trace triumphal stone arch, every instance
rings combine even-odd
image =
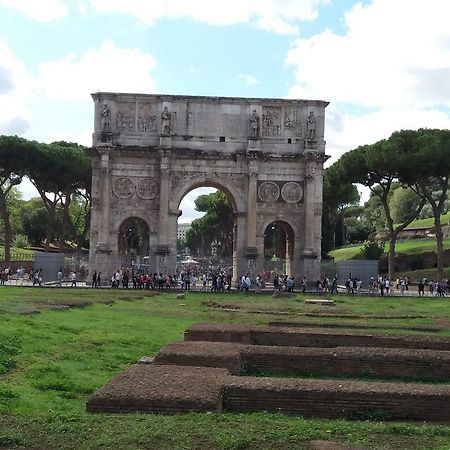
[[[167,274],[176,273],[176,247],[177,223],[180,201],[192,189],[203,186],[217,187],[228,196],[234,211],[233,279],[245,273],[258,274],[264,267],[264,235],[267,227],[274,222],[282,223],[288,237],[286,271],[297,279],[304,276],[310,281],[320,276],[323,167],[325,159],[324,122],[326,101],[304,100],[129,94],[100,92],[92,95],[95,105],[95,126],[92,151],[92,194],[90,268],[109,276],[123,265],[120,253],[120,234],[124,223],[131,218],[137,218],[148,227],[148,271]]]

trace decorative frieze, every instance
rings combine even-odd
[[[299,183],[295,182],[289,182],[285,184],[284,184],[281,190],[281,195],[282,199],[288,203],[297,203],[302,199],[303,195],[303,189]]]
[[[260,201],[270,203],[277,201],[280,195],[280,189],[276,183],[269,181],[265,181],[259,185],[258,190],[258,197]]]
[[[117,177],[113,178],[112,189],[114,196],[120,199],[129,199],[135,195],[141,199],[150,200],[155,199],[159,193],[159,184],[157,180],[149,178],[141,178]]]
[[[281,136],[281,107],[275,107],[269,106],[271,107],[263,107],[263,136]]]
[[[280,181],[260,181],[258,184],[258,202],[269,203],[282,203],[295,204],[303,201],[304,191],[302,181],[290,181],[286,182]]]
[[[156,198],[159,192],[159,188],[158,184],[155,180],[148,178],[144,178],[137,184],[136,189],[137,194],[140,198],[150,200]]]
[[[114,195],[119,198],[124,199],[132,197],[134,193],[135,188],[133,183],[130,178],[125,177],[121,177],[116,179],[113,183],[112,187]]]

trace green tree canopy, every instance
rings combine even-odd
[[[345,240],[345,234],[344,223],[345,211],[348,207],[357,205],[359,201],[359,194],[357,188],[352,182],[342,179],[339,160],[324,171],[323,196],[322,241],[322,253],[324,256],[337,245],[342,245]],[[336,229],[340,228],[340,234]]]
[[[79,189],[89,189],[91,176],[90,158],[83,147],[76,144],[64,142],[58,142],[50,144],[41,144],[37,147],[34,157],[33,165],[29,169],[29,175],[32,182],[38,191],[43,201],[48,214],[48,226],[45,246],[47,251],[56,233],[57,208],[60,204],[63,209],[61,228],[62,242],[64,242],[66,225],[68,221],[69,208],[72,194]]]
[[[226,195],[221,190],[207,195],[202,195],[195,200],[196,210],[200,212],[205,212],[204,216],[193,221],[191,227],[186,234],[185,241],[192,253],[204,256],[210,255],[212,243],[216,245],[218,256],[230,256],[232,253],[232,243],[234,219],[233,218],[233,209]]]
[[[447,204],[450,178],[450,130],[428,129],[420,129],[416,131],[407,130],[394,133],[390,138],[392,146],[401,158],[402,167],[399,173],[399,180],[407,185],[420,197],[423,202],[428,202],[432,209],[434,220],[437,251],[437,278],[443,278],[443,232],[440,218]]]
[[[383,208],[386,224],[389,242],[389,256],[388,261],[389,277],[393,278],[394,272],[395,250],[395,245],[398,234],[412,222],[417,217],[426,201],[421,201],[415,210],[410,211],[410,216],[404,221],[396,226],[395,224],[389,202],[392,191],[395,187],[401,171],[403,170],[405,160],[398,148],[393,137],[387,140],[382,140],[370,145],[361,146],[344,154],[339,161],[340,178],[346,182],[359,183],[369,188],[372,194],[378,197]]]
[[[0,215],[3,225],[5,253],[5,259],[6,265],[9,265],[11,257],[10,251],[12,234],[10,219],[10,206],[8,201],[13,188],[21,183],[22,179],[26,174],[31,164],[31,158],[37,148],[38,144],[16,136],[0,136]]]

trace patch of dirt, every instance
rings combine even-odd
[[[392,329],[420,331],[427,331],[434,332],[441,331],[443,327],[431,326],[410,325],[374,323],[363,323],[341,322],[300,322],[269,322],[268,325],[278,327],[289,327],[312,328],[316,327],[323,328],[344,328],[367,329],[377,329],[381,328],[388,329]],[[450,325],[450,321],[448,321],[449,327]]]
[[[450,329],[450,319],[445,317],[433,317],[433,322],[438,326],[445,329]]]
[[[297,314],[309,317],[326,317],[356,319],[384,319],[389,320],[389,319],[393,320],[408,319],[423,319],[427,316],[413,315],[383,315],[369,314],[363,315],[347,313],[343,313],[338,311],[333,312],[325,313],[317,313],[313,312],[307,313],[303,313]]]
[[[115,300],[102,300],[95,303],[106,305],[112,305],[116,303]]]
[[[289,292],[277,291],[272,294],[272,297],[276,298],[281,297],[286,297],[290,298],[291,297],[295,297],[296,295],[296,293]]]
[[[27,315],[40,314],[41,311],[39,309],[33,308],[24,308],[19,310],[18,309],[18,314],[23,315]]]
[[[49,305],[59,307],[78,308],[82,308],[87,307],[92,305],[92,302],[84,300],[66,300],[66,301],[54,303],[50,303]]]
[[[67,300],[59,302],[51,302],[45,303],[37,302],[34,304],[38,307],[34,308],[29,309],[35,309],[40,311],[45,310],[68,310],[74,308],[84,308],[92,305],[92,302],[84,300]]]
[[[367,448],[363,447],[356,446],[352,446],[331,441],[318,440],[314,440],[309,443],[307,450],[368,450]]]
[[[201,304],[205,306],[214,308],[232,310],[240,310],[242,306],[235,304],[217,302],[212,300],[206,300],[202,301],[201,300]]]

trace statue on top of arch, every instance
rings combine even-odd
[[[169,111],[167,106],[165,106],[161,114],[161,134],[166,135],[171,135],[171,114]]]
[[[257,110],[253,110],[252,114],[249,119],[250,125],[250,129],[251,133],[250,137],[253,138],[259,138],[260,132],[260,119],[256,111]]]

